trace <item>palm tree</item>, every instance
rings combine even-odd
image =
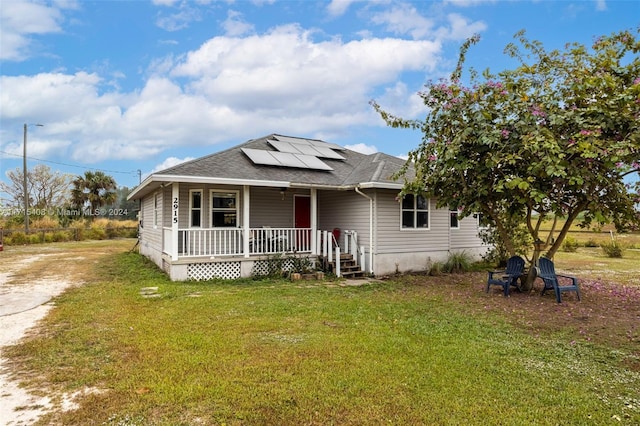
[[[79,209],[84,211],[88,205],[90,208],[90,216],[93,218],[97,213],[99,208],[103,206],[114,202],[117,196],[116,192],[117,186],[115,180],[110,176],[100,171],[93,172],[88,170],[83,176],[79,176],[73,181],[72,198],[72,203]]]

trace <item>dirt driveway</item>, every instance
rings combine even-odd
[[[12,371],[3,355],[4,347],[14,344],[30,332],[55,304],[55,297],[70,287],[81,285],[91,279],[92,267],[102,258],[111,254],[129,250],[135,245],[135,240],[121,240],[97,241],[11,247],[5,246],[0,256],[0,425],[25,425],[34,423],[45,411],[53,409],[71,409],[73,405],[73,396],[63,395],[54,402],[50,397],[37,396],[18,386],[20,375],[20,371]]]

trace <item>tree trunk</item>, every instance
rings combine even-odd
[[[534,247],[533,255],[529,269],[526,281],[521,284],[521,291],[526,292],[530,292],[533,288],[534,281],[537,277],[537,273],[536,269],[537,263],[541,253],[541,250],[536,250]]]

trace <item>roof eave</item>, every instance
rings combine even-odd
[[[252,180],[231,178],[211,177],[155,174],[150,176],[130,193],[127,199],[129,200],[138,199],[155,189],[154,183],[171,183],[175,182],[182,183],[212,184],[231,185],[243,185],[267,187],[280,187],[287,188],[291,186],[291,183],[286,181],[264,180]]]
[[[139,199],[166,183],[171,183],[175,182],[182,183],[210,184],[231,185],[245,185],[261,187],[274,187],[287,188],[291,187],[336,190],[351,190],[357,187],[364,189],[386,189],[401,190],[404,184],[389,182],[377,182],[373,181],[350,185],[327,185],[317,184],[295,183],[286,181],[266,180],[255,180],[231,178],[212,177],[171,175],[156,174],[148,177],[137,187],[131,192],[127,198],[129,200]]]
[[[357,186],[362,189],[396,189],[400,190],[403,188],[403,184],[399,183],[389,182],[378,182],[372,181],[374,182],[366,182],[358,184]]]

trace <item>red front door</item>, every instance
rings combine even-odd
[[[294,226],[296,229],[305,228],[311,228],[311,220],[310,197],[306,196],[294,195]],[[296,230],[296,245],[298,250],[310,250],[310,231],[300,231]]]

